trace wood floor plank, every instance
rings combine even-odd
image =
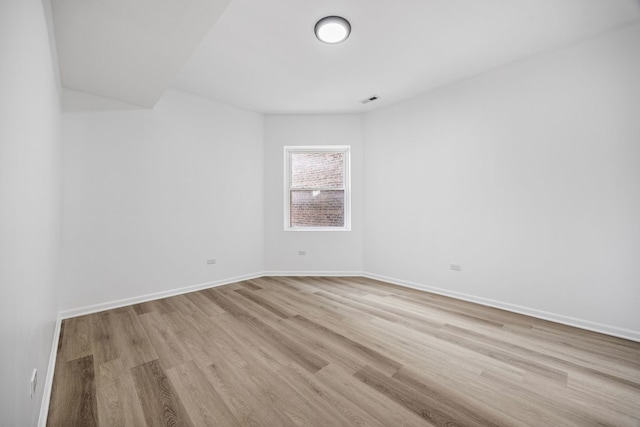
[[[222,425],[232,427],[242,425],[234,416],[224,401],[220,394],[206,378],[204,372],[192,361],[167,370],[167,374],[175,388],[177,393],[181,396],[185,406],[193,421],[196,426],[211,426]]]
[[[99,366],[112,360],[118,358],[118,352],[113,337],[115,331],[113,323],[113,313],[109,312],[104,312],[89,317],[90,339],[91,349],[95,364]]]
[[[147,426],[141,404],[136,393],[134,384],[129,370],[124,367],[122,360],[118,358],[102,364],[97,368],[96,379],[98,418],[101,426]]]
[[[193,426],[192,422],[175,390],[163,370],[159,361],[154,360],[132,368],[131,371],[137,394],[141,402],[147,424],[151,426]]]
[[[275,347],[269,345],[256,335],[256,330],[244,324],[238,324],[231,315],[221,315],[217,319],[224,323],[219,326],[214,326],[210,332],[216,339],[212,349],[215,354],[213,363],[203,369],[208,380],[219,390],[226,404],[242,424],[271,426],[270,425],[288,426],[297,425],[295,413],[301,409],[295,407],[289,408],[288,404],[296,401],[290,398],[288,403],[282,400],[283,396],[288,396],[290,392],[278,384],[273,371],[264,368],[263,360],[265,356],[274,361],[276,357],[281,358]],[[260,349],[260,351],[248,351],[251,347]],[[274,393],[274,389],[279,389],[280,396]],[[255,414],[261,414],[258,419]]]
[[[315,372],[327,365],[327,362],[306,350],[295,342],[289,339],[283,334],[269,326],[243,309],[236,305],[216,291],[212,291],[208,293],[214,302],[237,319],[259,329],[281,348],[283,352],[293,360],[299,363],[304,367],[312,372]]]
[[[542,320],[360,277],[264,277],[64,320],[61,327],[48,420],[48,426],[294,426],[404,426],[449,425],[528,426],[532,425],[575,426],[602,425],[640,427],[640,344]]]
[[[447,405],[448,398],[445,402],[437,397],[433,397],[417,392],[415,388],[410,387],[403,383],[387,377],[382,373],[368,366],[364,366],[361,370],[356,373],[355,377],[391,399],[401,404],[417,414],[433,425],[439,426],[460,425],[479,425],[496,426],[492,423],[482,423],[483,420],[464,412],[459,411],[455,408]]]
[[[592,362],[586,359],[583,364],[578,363],[568,360],[564,360],[556,356],[545,354],[539,351],[527,348],[508,342],[499,340],[485,334],[480,334],[476,332],[463,329],[455,326],[445,325],[445,330],[452,330],[458,335],[474,338],[476,342],[481,342],[492,345],[495,348],[501,348],[508,349],[511,355],[518,354],[514,359],[516,364],[520,363],[524,360],[529,360],[533,359],[544,362],[552,366],[559,366],[559,369],[588,372],[591,375],[614,381],[640,390],[640,381],[633,379],[623,378],[622,375],[637,375],[640,369],[625,369],[627,365],[626,361],[621,362],[616,365],[621,372],[610,373],[608,364],[600,362],[598,367],[590,366]],[[560,374],[560,376],[566,383],[566,374]],[[551,373],[551,378],[558,373]],[[546,371],[543,375],[549,375]],[[536,371],[540,368],[534,367]],[[591,355],[591,360],[593,360],[593,355]]]
[[[250,280],[246,280],[238,283],[240,285],[245,288],[251,290],[259,290],[263,288],[256,283]]]
[[[190,356],[183,346],[182,339],[178,338],[168,323],[164,320],[168,315],[176,313],[178,311],[172,311],[162,316],[157,312],[146,313],[138,316],[145,330],[150,343],[158,356],[158,360],[165,370],[190,360]]]
[[[346,347],[349,351],[355,353],[362,359],[361,364],[369,364],[381,366],[382,369],[391,373],[395,373],[402,365],[401,363],[388,357],[373,349],[320,324],[312,321],[300,315],[296,315],[290,320],[310,331],[314,331],[320,334],[329,342],[336,343],[340,346]]]
[[[333,425],[351,425],[349,421],[345,419],[345,415],[334,411],[335,405],[330,404],[326,399],[318,399],[319,392],[315,386],[302,379],[314,376],[294,362],[290,363],[278,355],[277,351],[273,351],[268,343],[255,336],[254,332],[247,326],[227,323],[222,323],[220,328],[226,330],[233,329],[233,338],[228,334],[218,332],[217,336],[222,340],[227,348],[231,347],[243,355],[242,359],[245,364],[265,372],[270,372],[275,379],[272,384],[285,388],[285,393],[287,405],[287,415],[301,425],[317,425],[319,420],[325,420],[320,424]],[[224,317],[219,320],[225,321]],[[263,388],[267,384],[262,384]]]
[[[127,368],[130,368],[159,358],[149,339],[147,334],[139,320],[137,315],[131,314],[130,312],[116,313],[113,318],[115,327],[118,332],[113,335],[114,343]]]
[[[183,295],[188,299],[196,306],[202,311],[205,316],[212,316],[220,313],[224,313],[224,310],[219,307],[206,297],[203,292],[194,292]]]
[[[311,374],[297,366],[293,365],[289,365],[280,369],[278,373],[307,401],[309,405],[314,407],[318,414],[315,419],[318,420],[326,420],[327,425],[385,426],[384,422],[374,416],[348,399],[345,399],[342,395],[320,380],[317,375]],[[344,372],[346,377],[352,378],[350,373]],[[309,425],[317,425],[316,421]],[[326,369],[333,365],[329,365]]]
[[[239,289],[235,291],[235,292],[241,295],[259,305],[270,311],[276,315],[282,318],[287,318],[291,317],[291,314],[281,307],[278,307],[278,305],[262,297],[244,289]]]
[[[210,346],[208,332],[211,328],[207,324],[210,320],[199,312],[195,312],[191,315],[185,315],[179,312],[173,312],[162,316],[166,325],[179,340],[182,350],[179,354],[180,360],[184,361],[193,360],[198,362],[200,366],[206,366],[213,363],[212,353]],[[177,361],[176,366],[181,363]]]
[[[91,355],[91,347],[89,323],[89,316],[81,316],[76,318],[66,319],[63,321],[63,325],[65,333],[63,336],[64,341],[61,346],[61,350],[58,357],[61,361],[69,361],[78,359],[86,356]]]
[[[78,359],[65,362],[63,371],[57,374],[64,374],[67,378],[54,384],[48,419],[49,426],[84,426],[89,427],[98,426],[98,418],[95,383],[95,374],[93,360],[93,356],[89,355]]]
[[[496,411],[490,408],[477,399],[460,390],[438,381],[426,381],[410,369],[403,367],[391,377],[419,393],[436,400],[450,408],[447,412],[455,412],[463,414],[473,420],[473,425],[515,425],[519,423],[516,420],[499,411]]]
[[[383,393],[380,393],[357,378],[350,372],[344,371],[341,367],[334,365],[329,365],[319,372],[312,378],[305,378],[315,390],[323,386],[330,390],[327,397],[333,406],[352,405],[365,412],[385,426],[398,426],[411,427],[428,425],[423,418],[408,409],[403,405],[386,397]]]

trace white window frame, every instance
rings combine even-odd
[[[350,146],[346,145],[334,145],[330,146],[284,146],[284,231],[351,231],[351,190],[350,167]],[[344,164],[344,188],[339,190],[344,190],[344,227],[291,227],[290,210],[291,178],[292,171],[291,162],[291,153],[298,153],[301,152],[340,152],[344,154],[343,158]],[[315,190],[335,190],[337,189],[316,188]]]

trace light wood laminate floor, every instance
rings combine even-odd
[[[487,425],[496,426],[588,426],[593,425],[640,426],[640,344],[364,278],[262,278],[65,320],[62,326],[48,420],[48,426],[361,426]]]

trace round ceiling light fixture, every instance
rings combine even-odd
[[[345,19],[338,16],[328,16],[319,20],[316,24],[314,30],[317,38],[324,43],[333,44],[341,43],[349,37],[351,30],[351,24]]]

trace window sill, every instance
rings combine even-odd
[[[350,232],[352,228],[348,227],[288,227],[284,229],[284,231],[303,232],[309,231],[314,232]]]

